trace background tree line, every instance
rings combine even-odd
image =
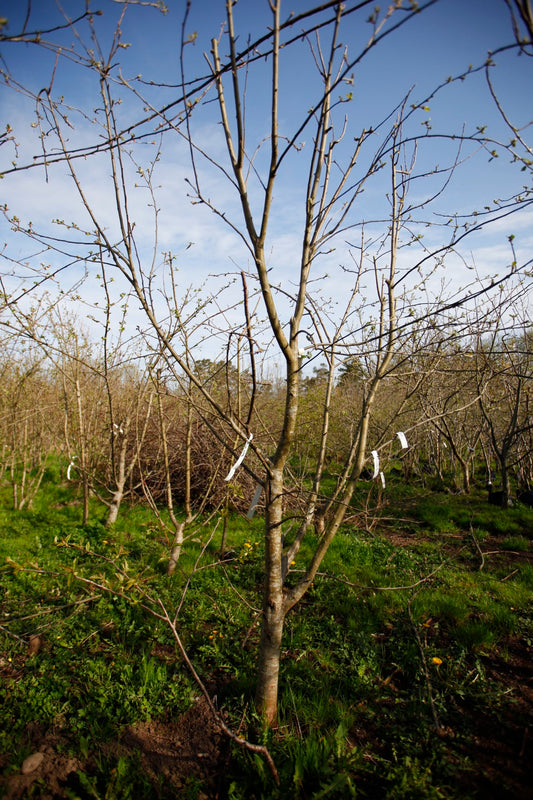
[[[108,354],[106,347],[81,333],[80,320],[73,316],[62,322],[59,340],[47,344],[12,338],[2,350],[0,436],[3,482],[11,487],[13,508],[30,507],[45,470],[60,458],[63,476],[78,486],[87,522],[89,495],[97,498],[107,509],[108,525],[115,521],[122,499],[149,504],[155,510],[170,505],[191,518],[194,509],[249,511],[256,486],[248,467],[255,462],[251,451],[230,482],[224,481],[233,461],[217,437],[217,420],[210,417],[199,392],[192,391],[186,375],[180,382],[153,355],[138,357],[121,348]],[[498,484],[512,495],[533,485],[533,425],[531,421],[533,364],[531,331],[527,322],[502,333],[491,319],[492,333],[481,334],[464,331],[456,340],[430,328],[421,341],[412,337],[380,382],[372,412],[363,475],[376,504],[386,495],[386,480],[415,480],[431,488],[469,492],[472,481]],[[302,498],[310,492],[313,465],[320,447],[322,410],[328,388],[328,369],[322,364],[308,366],[302,358],[300,377],[301,409],[287,483],[287,506],[292,512],[303,511]],[[330,480],[339,473],[352,448],[372,371],[362,357],[350,356],[340,363],[330,401],[330,428],[325,457]],[[194,366],[195,375],[224,409],[249,402],[253,389],[250,371],[229,363],[200,359]],[[260,380],[251,423],[258,444],[266,450],[276,438],[283,421],[283,376],[272,373],[267,381]],[[385,482],[375,473],[370,448],[378,451]],[[409,446],[405,451],[396,437],[397,430],[405,432]],[[319,499],[326,502],[327,490]]]

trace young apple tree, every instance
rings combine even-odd
[[[397,431],[382,431],[379,446],[370,440],[372,417],[384,383],[407,356],[412,331],[446,323],[450,312],[488,294],[494,296],[524,268],[517,260],[503,264],[497,275],[480,281],[465,278],[442,285],[437,277],[451,264],[456,271],[466,263],[462,250],[466,237],[531,205],[530,189],[521,187],[506,199],[489,197],[484,210],[446,205],[447,192],[476,154],[488,161],[508,154],[521,171],[524,138],[500,143],[473,119],[463,128],[433,131],[429,105],[483,69],[470,67],[444,80],[421,99],[404,89],[385,112],[366,109],[365,87],[356,83],[363,65],[378,53],[387,58],[387,43],[437,2],[396,0],[381,13],[371,1],[343,4],[334,0],[282,17],[282,0],[267,0],[265,27],[250,33],[240,18],[242,6],[227,0],[224,25],[214,30],[205,73],[187,74],[186,63],[197,37],[186,30],[192,5],[187,2],[181,28],[179,84],[127,76],[129,43],[123,40],[124,19],[138,3],[121,2],[114,31],[99,33],[100,17],[89,13],[65,22],[74,42],[64,46],[24,29],[18,39],[56,54],[47,88],[24,89],[34,101],[41,153],[25,163],[18,157],[3,170],[7,178],[40,167],[46,175],[66,170],[77,197],[79,217],[74,223],[57,214],[55,235],[5,208],[4,213],[13,230],[70,264],[103,269],[136,298],[139,316],[136,326],[151,342],[150,347],[186,394],[221,449],[251,475],[263,494],[265,511],[261,630],[257,667],[256,707],[268,726],[276,721],[283,632],[287,616],[308,591],[347,513],[370,450],[389,445]],[[237,273],[229,276],[215,245],[208,255],[213,285],[209,302],[198,300],[193,316],[181,314],[186,290],[167,250],[162,254],[158,181],[184,142],[188,153],[187,197],[179,197],[176,185],[166,196],[177,223],[190,203],[204,226],[207,211],[236,245],[230,255]],[[353,412],[351,444],[333,490],[326,489],[331,413],[338,364],[351,359],[366,363],[359,402]],[[305,480],[294,480],[292,465],[301,416],[300,393],[305,364],[316,359],[324,363],[318,440]],[[228,379],[226,399],[203,379],[199,368],[205,347],[219,346],[227,363],[242,356],[245,342],[251,386],[245,397]],[[258,418],[256,357],[260,351],[283,368],[281,424]],[[78,68],[98,89],[94,104],[77,108],[54,90],[63,64]],[[141,190],[148,199],[150,219],[135,200]],[[321,301],[329,287],[337,296],[331,307]],[[242,279],[242,293],[231,293],[232,279]],[[181,260],[185,263],[192,242],[183,241]],[[98,192],[88,164],[98,171]],[[305,78],[294,82],[296,64]],[[175,547],[183,544],[179,528]]]
[[[459,166],[460,146],[446,167],[417,171],[417,152],[424,137],[413,135],[409,125],[416,104],[410,106],[406,98],[380,126],[364,125],[355,134],[345,107],[352,99],[352,92],[341,95],[355,65],[380,42],[383,31],[402,9],[402,2],[390,7],[383,18],[373,17],[374,30],[363,52],[354,57],[340,44],[346,7],[336,3],[326,29],[305,35],[317,72],[316,101],[291,132],[282,131],[280,108],[284,90],[283,63],[287,42],[281,20],[281,2],[271,1],[271,33],[264,48],[255,50],[270,63],[269,128],[263,141],[252,141],[246,110],[251,102],[253,59],[238,53],[238,34],[233,3],[228,2],[225,35],[212,40],[210,63],[218,101],[220,125],[225,141],[228,160],[221,161],[193,139],[194,116],[188,128],[194,169],[193,197],[227,222],[247,247],[276,348],[285,366],[284,419],[262,479],[265,497],[265,570],[256,698],[256,706],[268,725],[276,720],[282,638],[285,618],[310,588],[331,542],[341,526],[368,455],[369,428],[378,388],[388,375],[409,330],[487,290],[487,286],[464,286],[452,297],[444,297],[437,292],[425,315],[418,312],[416,295],[400,291],[409,274],[419,273],[418,289],[426,292],[434,262],[443,261],[476,221],[459,226],[453,219],[440,227],[440,247],[422,247],[406,269],[401,249],[420,243],[422,226],[430,226],[428,209],[444,192]],[[329,424],[329,412],[338,350],[348,354],[357,348],[357,336],[349,328],[350,305],[363,294],[362,285],[371,275],[375,286],[374,317],[368,308],[366,320],[359,333],[364,354],[371,354],[372,372],[365,386],[353,443],[332,495],[322,489]],[[353,277],[352,292],[345,316],[330,330],[327,344],[315,332],[329,329],[317,303],[313,301],[311,279],[321,258],[363,221],[362,194],[374,177],[390,171],[386,217],[381,224],[386,232],[361,241],[359,266]],[[328,368],[322,407],[322,431],[310,491],[305,492],[304,507],[295,533],[286,534],[286,503],[291,490],[289,469],[299,418],[302,355],[308,343],[325,358]],[[295,169],[295,149],[304,162],[297,246],[289,285],[278,291],[271,249],[276,227],[276,199],[283,206],[283,171]],[[198,161],[203,156],[223,172],[239,198],[242,224],[203,190]],[[301,546],[313,526],[319,537],[307,558],[301,556]],[[409,202],[408,189],[416,183],[419,194],[422,179],[429,185],[423,200]],[[381,145],[367,156],[377,128]],[[304,149],[299,143],[304,133],[311,141]],[[298,577],[289,573],[297,561]],[[219,51],[226,45],[229,61]],[[372,220],[364,225],[374,231]]]

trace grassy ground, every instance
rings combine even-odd
[[[466,497],[393,487],[378,523],[359,511],[333,544],[316,584],[287,620],[282,667],[279,724],[265,739],[281,776],[277,790],[264,761],[231,744],[218,730],[178,651],[169,626],[152,614],[163,606],[177,616],[177,628],[188,653],[228,725],[250,738],[257,727],[252,708],[262,568],[261,521],[230,520],[228,544],[234,555],[221,563],[218,556],[222,525],[216,518],[205,522],[187,543],[178,570],[170,580],[163,570],[169,542],[143,507],[125,510],[113,531],[106,531],[98,521],[81,528],[79,507],[69,488],[49,480],[31,512],[9,512],[7,495],[0,507],[0,552],[2,595],[0,610],[0,763],[4,795],[8,798],[253,798],[531,798],[529,767],[533,754],[530,733],[533,715],[533,547],[533,510],[519,507],[504,511],[489,505],[483,492]],[[23,775],[37,752],[35,769]]]

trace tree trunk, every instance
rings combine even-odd
[[[468,494],[470,493],[470,469],[468,461],[466,461],[462,464],[463,474],[463,488],[465,493]]]
[[[510,500],[510,480],[507,465],[507,461],[506,459],[507,453],[505,453],[501,460],[502,489],[503,493],[502,500],[502,507],[507,508],[511,505]]]
[[[108,513],[105,525],[106,528],[108,528],[116,523],[123,496],[123,487],[119,487],[114,493],[110,504]]]
[[[274,603],[271,605],[265,604],[263,608],[263,616],[258,663],[258,671],[255,704],[265,723],[270,727],[275,723],[277,714],[278,689],[281,654],[281,645],[284,621],[284,615],[281,603]]]
[[[116,523],[121,504],[123,499],[127,476],[126,469],[126,460],[127,438],[124,433],[121,444],[116,482],[116,489],[113,495],[109,508],[108,515],[106,520],[105,527],[108,528]],[[129,428],[129,419],[127,425]]]
[[[167,575],[173,575],[180,557],[184,538],[184,531],[186,522],[178,523],[172,512],[171,516],[175,526],[175,536],[167,567]]]
[[[258,672],[255,703],[257,709],[269,727],[276,721],[282,634],[285,615],[283,599],[282,554],[282,530],[283,474],[282,470],[275,470],[267,485],[266,530],[265,579],[263,595],[263,610],[260,645],[258,660]]]

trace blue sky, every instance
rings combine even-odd
[[[440,0],[383,41],[354,68],[353,83],[343,89],[354,97],[339,108],[338,130],[346,114],[346,135],[338,154],[346,158],[354,136],[384,119],[411,92],[407,105],[418,105],[449,77],[482,65],[487,53],[513,41],[509,12],[503,0]],[[191,204],[185,179],[192,176],[186,143],[176,134],[165,137],[154,177],[159,214],[157,243],[153,235],[153,213],[147,193],[136,186],[134,166],[127,177],[142,259],[155,265],[163,278],[162,251],[174,251],[180,271],[180,290],[198,283],[217,302],[220,287],[232,279],[230,273],[251,267],[251,257],[237,237],[207,209]],[[120,66],[123,76],[155,106],[175,100],[179,81],[179,39],[184,7],[182,0],[169,0],[167,15],[143,5],[130,5],[124,18]],[[418,216],[420,221],[439,222],[443,215],[468,213],[531,187],[531,171],[522,173],[503,151],[495,160],[477,146],[465,145],[460,155],[464,161],[442,198]],[[478,271],[481,277],[503,273],[513,258],[507,237],[513,233],[519,264],[528,259],[533,243],[533,216],[528,206],[517,214],[471,236],[433,277],[432,291],[454,292]],[[483,71],[447,85],[408,121],[411,136],[427,129],[434,133],[452,134],[482,126],[504,144],[512,137],[491,100]],[[302,196],[312,133],[308,128],[301,135],[302,150],[291,154],[279,176],[268,243],[274,283],[289,291],[295,278],[301,244]],[[47,233],[54,218],[88,224],[64,165],[51,166],[47,178],[42,168],[6,174],[1,185],[11,212]],[[341,307],[350,290],[351,275],[338,266],[351,266],[362,223],[375,238],[386,229],[388,180],[379,176],[370,182],[350,213],[353,231],[337,239],[334,250],[316,263],[316,277],[328,273],[321,290]],[[281,62],[280,133],[290,137],[321,94],[308,44],[284,49]],[[98,81],[88,68],[60,57],[54,72],[53,95],[64,95],[73,129],[65,129],[72,147],[95,141],[99,133],[90,122],[98,105]],[[491,76],[507,115],[519,129],[532,120],[533,59],[513,50],[498,55]],[[186,30],[196,40],[185,47],[187,75],[192,79],[206,74],[211,37],[219,35],[225,14],[223,1],[193,0]],[[246,101],[249,154],[259,148],[255,163],[260,171],[267,164],[269,113],[269,70],[263,59],[251,67]],[[49,85],[56,55],[32,44],[5,43],[2,49],[4,65],[14,79],[35,93]],[[1,88],[2,127],[9,123],[17,136],[19,165],[30,161],[40,148],[33,123],[36,102],[10,86]],[[100,157],[78,165],[87,193],[110,232],[116,225],[108,163]],[[215,102],[205,102],[193,114],[192,127],[194,138],[214,159],[227,164]],[[238,225],[243,225],[236,194],[218,170],[200,158],[198,162],[204,193]],[[264,0],[239,0],[234,10],[241,43],[262,34],[269,23],[268,3]],[[34,244],[12,234],[4,222],[0,233],[9,259],[31,261],[33,280],[42,260],[59,267],[69,259],[52,253],[39,254]],[[358,56],[370,34],[369,8],[347,18],[340,37],[349,61]],[[447,165],[457,152],[457,142],[428,139],[419,144],[417,166],[419,172]],[[112,0],[92,4],[104,14],[95,18],[95,29],[105,52],[123,5]],[[53,0],[33,2],[29,30],[54,26],[61,18]],[[144,113],[143,104],[122,87],[115,88],[123,104],[116,110],[125,127]],[[22,24],[26,5],[18,0],[4,0],[1,14],[9,19],[8,33],[15,34]],[[86,25],[80,24],[78,41],[71,31],[50,36],[65,47],[93,47]],[[434,191],[439,181],[420,178],[411,189],[410,201],[420,203]],[[136,148],[137,166],[148,167],[156,146],[145,144]],[[423,227],[428,249],[437,248],[444,234],[438,227]],[[93,304],[98,298],[98,281],[93,275],[85,284],[82,299]],[[312,5],[300,0],[284,4],[283,19]],[[0,169],[8,169],[16,153],[9,143],[2,148]],[[63,8],[72,18],[82,11],[86,3],[64,0]],[[379,143],[379,131],[362,154],[360,169],[364,174],[365,160]],[[407,271],[422,253],[402,255],[401,267]],[[81,273],[79,268],[64,272],[65,289]],[[258,209],[261,198],[258,185],[250,191]],[[11,262],[3,260],[0,271],[9,272]],[[229,311],[216,325],[235,318]],[[531,129],[524,129],[524,136],[531,146]],[[154,89],[148,81],[168,85]],[[222,38],[221,55],[227,51]]]

